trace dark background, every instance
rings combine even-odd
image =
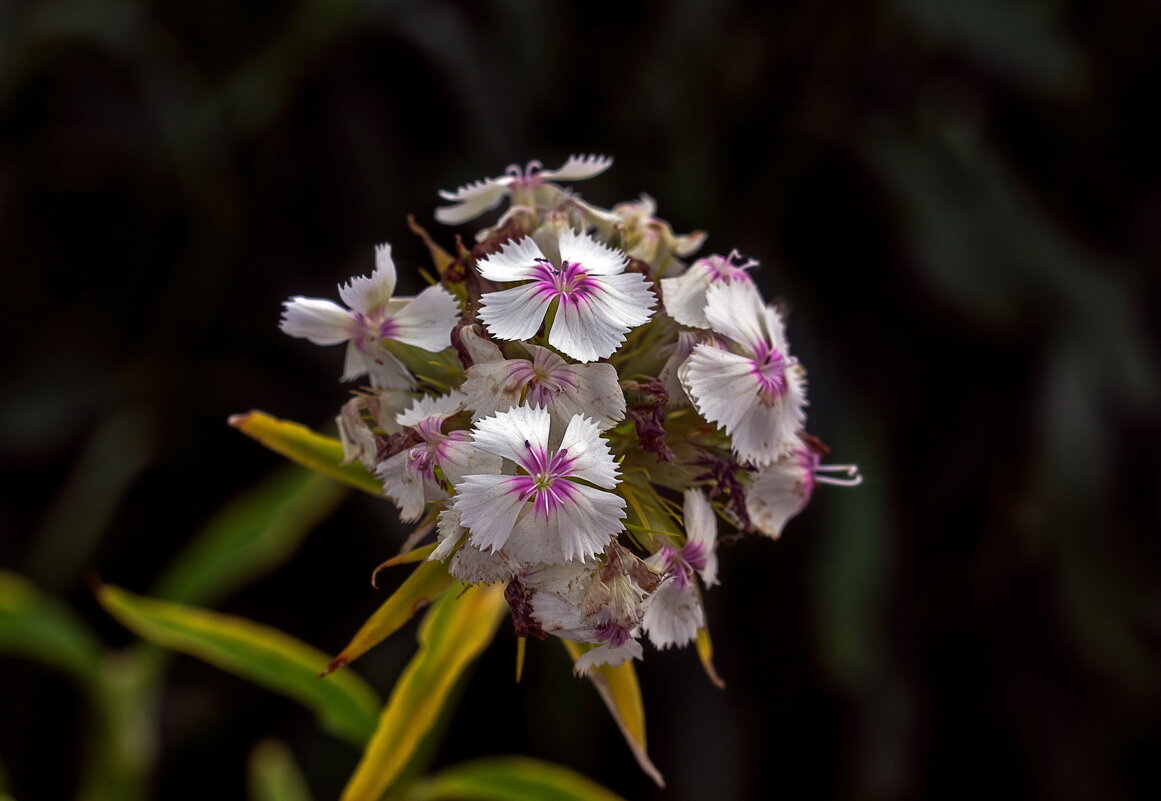
[[[661,794],[639,774],[592,688],[571,678],[563,651],[552,642],[532,647],[524,685],[511,684],[512,636],[504,631],[475,672],[435,765],[493,753],[523,753],[568,764],[630,798],[942,798],[1145,799],[1161,794],[1161,639],[1158,303],[1161,298],[1160,3],[961,0],[742,3],[328,2],[0,2],[0,370],[0,562],[68,601],[114,647],[132,640],[92,602],[87,573],[140,592],[218,507],[268,473],[279,460],[224,425],[227,414],[256,408],[318,426],[342,403],[341,354],[278,334],[279,302],[293,294],[333,298],[336,282],[371,269],[373,243],[392,241],[402,274],[426,260],[403,220],[411,212],[449,247],[454,233],[431,220],[437,192],[536,158],[553,167],[574,151],[614,155],[613,170],[576,188],[599,206],[650,193],[677,231],[708,230],[704,253],[739,250],[762,261],[761,283],[788,308],[791,345],[811,372],[810,428],[867,477],[858,490],[822,489],[780,542],[749,538],[722,551],[722,585],[707,596],[724,692],[707,683],[692,652],[649,653],[641,668],[654,758],[671,786]],[[320,799],[335,797],[356,759],[297,706],[184,657],[166,684],[153,798],[241,798],[246,751],[270,733],[289,742]],[[368,589],[368,573],[404,536],[389,505],[354,497],[312,534],[288,566],[219,604],[335,652],[384,596]],[[16,799],[67,799],[75,792],[87,714],[65,681],[20,658],[0,663],[0,754]],[[361,672],[385,691],[413,646],[412,629],[366,658]]]

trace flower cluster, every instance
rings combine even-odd
[[[758,263],[734,252],[684,261],[702,246],[703,234],[675,235],[648,197],[603,210],[557,184],[596,176],[612,164],[608,157],[572,157],[555,171],[535,163],[440,195],[453,204],[435,210],[438,221],[459,225],[511,200],[497,223],[478,232],[475,245],[449,254],[414,224],[433,255],[439,280],[413,298],[395,298],[396,271],[389,245],[378,246],[374,272],[338,288],[345,308],[331,301],[298,297],[286,301],[281,330],[321,345],[347,344],[343,380],[366,379],[337,418],[346,457],[372,470],[406,522],[423,520],[438,538],[429,558],[445,562],[451,575],[469,584],[503,582],[517,634],[542,638],[553,635],[590,646],[576,663],[577,672],[642,656],[643,638],[659,648],[688,645],[707,626],[701,592],[717,583],[718,521],[777,539],[789,519],[803,510],[817,484],[858,484],[855,467],[821,465],[827,447],[805,432],[806,372],[789,350],[782,315],[763,299],[751,276]]]

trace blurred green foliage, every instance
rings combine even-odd
[[[128,641],[97,609],[83,581],[89,573],[130,589],[158,587],[152,594],[263,621],[335,650],[376,605],[364,578],[403,539],[389,513],[362,497],[339,508],[339,489],[299,473],[269,480],[255,500],[226,505],[275,463],[222,424],[228,414],[257,405],[290,420],[328,420],[344,397],[336,354],[280,340],[278,303],[290,294],[327,295],[338,281],[368,269],[372,243],[390,239],[402,264],[425,264],[425,248],[402,233],[406,212],[428,225],[435,194],[519,161],[606,150],[618,163],[583,193],[606,205],[648,190],[678,230],[709,230],[708,251],[736,248],[764,262],[759,280],[790,303],[790,337],[811,374],[812,427],[869,477],[857,493],[823,493],[778,544],[745,542],[723,555],[723,585],[707,597],[724,695],[709,687],[694,660],[656,659],[644,669],[655,758],[667,768],[668,798],[797,796],[888,799],[1009,793],[1046,798],[1149,799],[1161,789],[1161,663],[1157,484],[1161,180],[1156,151],[1161,19],[1156,3],[1016,0],[731,3],[329,2],[202,4],[50,0],[0,4],[0,327],[7,346],[0,395],[0,458],[8,491],[0,511],[0,643],[24,655],[0,663],[0,754],[13,798],[198,798],[244,784],[244,753],[271,734],[287,742],[324,798],[339,792],[349,767],[290,710]],[[616,730],[581,711],[588,691],[532,654],[519,699],[535,709],[569,711],[525,720],[507,692],[465,694],[462,715],[496,722],[499,749],[565,761],[634,797],[657,797],[616,743]],[[478,669],[490,687],[510,686],[511,661],[483,656]],[[388,645],[364,671],[386,675],[408,658]],[[477,741],[444,744],[437,765],[481,754]],[[198,536],[215,509],[226,507],[218,533]],[[93,748],[61,731],[104,731]],[[80,690],[39,668],[61,665]],[[165,573],[187,557],[199,568]],[[450,249],[452,232],[430,229]],[[315,498],[312,515],[293,499]]]

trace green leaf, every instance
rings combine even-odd
[[[245,619],[169,602],[137,596],[115,587],[105,585],[97,589],[98,600],[110,614],[128,628],[150,642],[190,655],[300,702],[316,714],[325,729],[357,745],[365,743],[373,731],[379,702],[373,690],[355,674],[348,671],[322,681],[316,676],[328,660],[323,653],[280,631]]]
[[[562,766],[524,757],[511,756],[482,759],[449,768],[418,784],[405,796],[410,801],[624,801],[621,797],[604,787]]]
[[[445,593],[424,618],[419,631],[420,649],[403,671],[380,717],[378,727],[341,797],[342,801],[376,801],[401,774],[425,737],[435,725],[459,677],[492,640],[506,606],[501,584],[488,587],[476,587]]]
[[[384,346],[395,356],[400,359],[413,374],[432,387],[443,393],[461,384],[464,368],[455,350],[451,347],[436,353],[392,339],[383,340]]]
[[[339,440],[319,434],[300,424],[278,419],[260,411],[252,411],[245,414],[232,415],[229,419],[229,424],[276,452],[303,466],[343,483],[382,498],[382,484],[360,463],[342,464],[344,457],[342,446]]]
[[[665,787],[663,777],[648,757],[643,704],[640,688],[633,663],[628,661],[617,666],[601,665],[589,671],[588,676],[595,686],[625,738],[626,742],[642,770],[661,787]],[[574,662],[586,651],[590,649],[591,645],[562,640]]]
[[[329,673],[348,664],[404,625],[420,610],[442,595],[452,583],[452,578],[443,564],[439,562],[423,562],[362,626],[349,643],[327,666],[325,673]]]
[[[308,786],[289,749],[283,743],[269,738],[258,743],[250,753],[248,780],[250,801],[312,801]]]
[[[67,672],[86,685],[92,680],[101,659],[101,648],[93,636],[69,610],[51,597],[42,593],[29,581],[13,573],[0,570],[0,651],[34,659]]]
[[[155,594],[163,598],[188,603],[213,603],[282,564],[292,555],[305,535],[332,511],[346,495],[346,490],[318,474],[287,465],[232,502],[212,518],[193,542],[180,553],[157,584]]]

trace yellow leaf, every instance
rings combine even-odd
[[[443,564],[439,562],[423,562],[363,625],[344,649],[326,666],[323,676],[350,663],[404,625],[420,610],[442,595],[452,583],[452,578]]]
[[[425,737],[435,724],[456,683],[465,669],[490,643],[506,608],[502,584],[489,587],[470,587],[461,592],[448,592],[434,605],[422,622],[419,633],[420,649],[404,670],[380,716],[378,727],[341,797],[341,801],[377,801],[401,774]]]
[[[713,647],[707,627],[703,627],[697,632],[696,648],[704,670],[712,683],[721,690],[725,688],[725,682],[717,675],[713,662]]]
[[[632,661],[627,661],[617,666],[601,665],[589,671],[588,676],[595,686],[625,738],[630,749],[642,770],[661,787],[665,786],[663,777],[648,757],[647,750],[644,710],[640,688]],[[591,645],[562,640],[574,662],[586,651],[590,649]]]
[[[229,424],[276,452],[303,466],[343,483],[382,498],[382,484],[360,463],[343,464],[344,456],[341,441],[319,434],[300,424],[279,419],[260,411],[252,411],[248,413],[233,415],[228,420]]]

